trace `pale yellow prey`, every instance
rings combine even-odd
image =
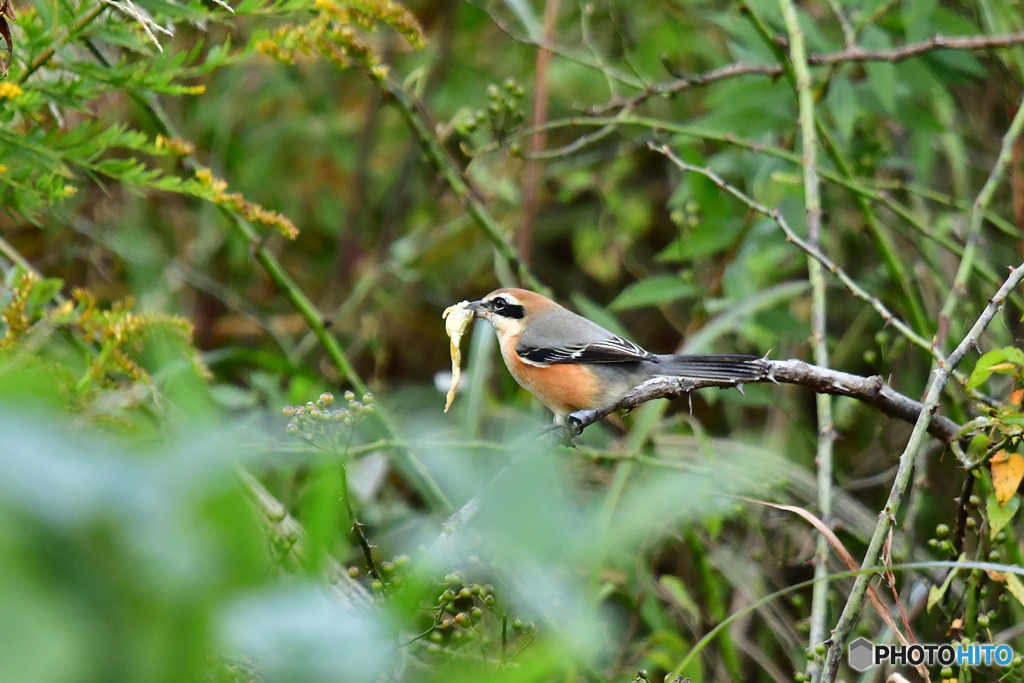
[[[467,332],[474,318],[475,313],[469,306],[470,302],[465,300],[447,308],[443,312],[442,317],[445,321],[446,332],[450,339],[450,352],[452,363],[452,376],[450,389],[447,393],[444,412],[447,413],[452,403],[460,380],[461,368],[461,351],[460,346],[463,335]]]

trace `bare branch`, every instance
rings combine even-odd
[[[807,387],[816,392],[851,397],[876,408],[885,414],[912,424],[917,420],[923,408],[922,403],[900,393],[887,385],[881,376],[866,377],[812,365],[796,359],[775,361],[762,359],[764,375],[753,382],[788,383]],[[579,411],[570,415],[570,424],[578,433],[591,424],[618,410],[630,410],[656,398],[687,398],[690,392],[707,387],[742,387],[744,382],[667,377],[660,377],[648,381],[633,390],[616,404],[595,410]],[[956,442],[960,425],[944,416],[934,415],[927,429],[930,434],[944,443]]]
[[[847,63],[878,61],[895,63],[936,50],[980,50],[1024,44],[1024,31],[1007,34],[990,36],[958,36],[950,37],[937,35],[923,41],[889,49],[869,50],[855,46],[834,53],[808,54],[807,63],[811,66],[825,66]],[[784,73],[785,67],[779,64],[763,64],[744,62],[738,62],[697,75],[650,85],[631,97],[614,98],[603,104],[591,107],[586,111],[591,114],[598,114],[622,108],[634,107],[655,96],[671,96],[692,88],[704,86],[720,80],[746,75],[759,75],[775,78]]]

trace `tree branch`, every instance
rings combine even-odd
[[[950,37],[937,35],[923,41],[889,49],[868,50],[858,46],[853,46],[838,52],[807,55],[807,63],[811,66],[825,66],[838,64],[877,61],[896,63],[929,52],[942,49],[953,50],[979,50],[1024,44],[1024,31],[1009,34],[990,36],[958,36]],[[632,108],[655,96],[671,96],[692,88],[708,85],[717,81],[744,75],[759,75],[775,78],[784,73],[785,67],[779,64],[761,64],[745,62],[736,62],[731,64],[696,75],[648,86],[634,96],[614,98],[604,104],[592,106],[586,112],[590,114],[599,114],[622,108]]]
[[[595,410],[578,411],[570,416],[570,424],[577,435],[586,427],[618,410],[629,410],[655,399],[689,397],[690,392],[707,387],[742,387],[744,383],[761,382],[788,383],[807,387],[818,393],[847,396],[877,408],[880,412],[912,424],[917,420],[923,408],[923,404],[889,387],[881,376],[866,377],[812,365],[799,360],[765,360],[760,361],[765,374],[758,379],[746,382],[667,377],[655,378],[635,388],[616,404]],[[928,427],[928,433],[946,444],[956,441],[960,425],[944,416],[934,415]]]

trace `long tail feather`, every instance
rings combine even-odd
[[[723,354],[710,354],[706,355],[657,355],[658,373],[667,376],[687,377],[699,379],[750,381],[767,377],[767,366],[761,358],[755,356]]]

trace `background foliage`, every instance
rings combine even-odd
[[[449,365],[439,312],[450,303],[514,283],[540,289],[652,350],[739,352],[810,360],[859,375],[881,374],[893,389],[920,399],[940,361],[961,341],[1024,251],[1024,147],[1020,140],[1024,13],[1014,0],[792,3],[491,1],[289,0],[92,2],[23,0],[3,4],[3,39],[12,50],[0,91],[0,307],[0,679],[16,681],[139,680],[660,680],[671,671],[699,680],[788,680],[831,676],[825,643],[851,593],[852,578],[819,579],[845,569],[819,533],[798,516],[731,496],[776,500],[820,515],[859,561],[878,524],[911,429],[851,399],[821,400],[799,386],[750,385],[744,394],[707,389],[687,402],[655,402],[607,426],[589,428],[573,450],[536,437],[547,417],[507,376],[484,325],[473,334],[465,390],[445,417],[434,377]],[[921,642],[1022,642],[1021,544],[1015,527],[1021,415],[1020,295],[1014,294],[978,345],[988,356],[972,355],[941,396],[941,411],[966,427],[966,456],[928,441],[903,459],[917,462],[885,557],[931,564],[875,583],[901,628]],[[931,669],[931,678],[1020,680],[1019,657],[1012,668]],[[817,269],[771,217],[774,210],[842,270]],[[893,633],[868,609],[852,634],[890,642]],[[989,571],[948,562],[992,561]]]

